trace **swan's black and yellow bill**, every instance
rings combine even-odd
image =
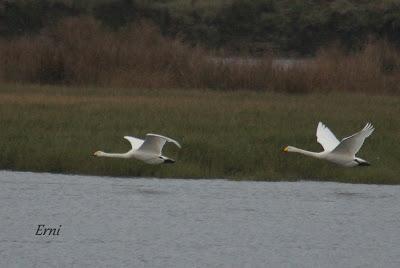
[[[286,146],[283,150],[283,152],[288,152],[288,146]]]
[[[165,159],[164,162],[166,164],[171,164],[175,163],[175,160],[171,159]]]

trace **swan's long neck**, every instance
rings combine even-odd
[[[103,157],[118,158],[129,158],[129,154],[127,153],[108,153],[103,152],[97,156]]]
[[[313,152],[301,149],[295,147],[291,147],[289,151],[289,152],[293,152],[298,153],[309,156],[316,158],[321,158],[322,154],[323,153],[317,152]]]

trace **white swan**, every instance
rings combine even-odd
[[[131,150],[125,153],[107,153],[100,151],[95,152],[93,156],[103,157],[126,158],[135,158],[149,164],[174,163],[175,160],[162,155],[162,149],[166,142],[171,142],[180,148],[182,147],[178,142],[170,138],[163,136],[149,133],[144,140],[129,136],[124,136],[124,138],[128,140],[132,146]]]
[[[369,123],[360,131],[344,139],[340,143],[335,136],[323,123],[319,122],[316,135],[317,136],[317,140],[322,146],[324,150],[323,152],[312,152],[304,150],[291,146],[287,146],[284,150],[284,152],[294,152],[306,155],[320,159],[324,159],[346,167],[363,166],[368,166],[371,164],[366,161],[362,159],[355,156],[362,146],[365,139],[373,133],[374,127]]]

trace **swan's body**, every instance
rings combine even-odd
[[[124,136],[125,139],[129,141],[132,147],[131,150],[125,153],[107,153],[100,151],[95,152],[94,155],[100,157],[126,158],[135,158],[149,164],[175,163],[175,160],[174,160],[162,155],[162,149],[166,142],[170,142],[181,148],[181,145],[176,141],[170,138],[156,134],[149,133],[144,140],[133,137],[128,136]]]
[[[355,156],[362,146],[366,138],[371,135],[375,128],[369,123],[360,131],[346,138],[339,142],[339,141],[336,137],[323,123],[319,122],[317,129],[317,141],[321,144],[325,151],[322,152],[312,152],[304,150],[292,146],[288,146],[283,150],[286,152],[294,152],[310,156],[315,158],[322,159],[335,163],[339,165],[347,167],[362,166],[369,166],[370,164],[366,161],[362,159]]]

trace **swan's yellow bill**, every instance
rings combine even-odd
[[[284,152],[288,152],[288,146],[284,148],[283,151]]]

